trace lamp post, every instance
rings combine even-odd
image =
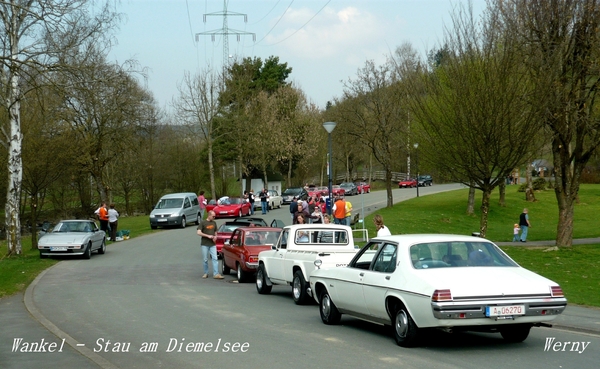
[[[418,162],[418,143],[414,143],[415,153],[415,164],[416,180],[417,182],[416,186],[417,190],[417,197],[419,197],[419,181]]]
[[[326,122],[322,124],[324,128],[328,133],[328,161],[327,165],[328,181],[328,189],[329,193],[328,194],[329,202],[327,205],[327,214],[331,216],[332,210],[331,212],[332,206],[332,143],[331,134],[336,126],[336,122]]]

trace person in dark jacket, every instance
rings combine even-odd
[[[519,225],[521,229],[520,243],[521,242],[526,242],[527,237],[528,233],[528,228],[531,227],[529,220],[528,213],[528,209],[524,208],[522,213],[520,214]]]

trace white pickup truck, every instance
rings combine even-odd
[[[273,245],[271,250],[259,252],[259,264],[256,277],[256,287],[259,294],[270,294],[273,285],[292,285],[294,303],[303,304],[310,302],[312,293],[308,282],[310,275],[315,269],[315,261],[320,259],[322,268],[346,266],[352,259],[358,250],[354,244],[351,227],[332,224],[303,224],[284,227],[277,243]]]

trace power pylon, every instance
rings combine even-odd
[[[203,36],[210,35],[213,42],[215,41],[215,35],[223,35],[223,68],[225,68],[228,63],[229,55],[229,48],[228,35],[236,35],[238,43],[240,40],[242,35],[252,35],[254,41],[256,41],[256,35],[253,33],[228,28],[228,16],[244,16],[244,22],[247,22],[247,15],[242,13],[230,12],[227,9],[227,0],[224,0],[223,12],[208,13],[203,15],[204,23],[206,23],[207,16],[219,16],[223,17],[223,28],[205,32],[196,33],[195,38],[197,43],[199,40],[199,36]]]

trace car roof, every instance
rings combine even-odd
[[[439,242],[483,242],[492,243],[490,240],[480,237],[452,234],[404,234],[402,235],[397,235],[377,237],[371,239],[371,241],[386,241],[395,242],[401,244],[432,243]]]
[[[282,230],[281,228],[269,227],[240,227],[235,230],[248,231],[272,231],[281,232]]]
[[[167,194],[162,196],[161,199],[175,198],[190,197],[197,197],[195,193],[194,193],[188,192],[190,193],[177,193]]]

